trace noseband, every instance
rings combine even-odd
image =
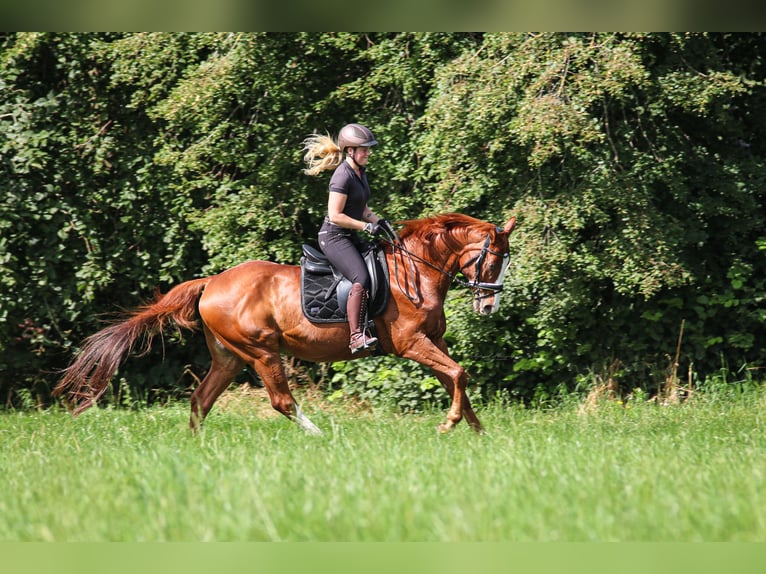
[[[474,280],[470,282],[461,280],[454,276],[452,280],[472,289],[487,290],[497,292],[503,291],[503,279],[504,273],[509,264],[510,258],[509,252],[504,254],[488,249],[492,239],[488,233],[480,253],[468,260],[465,264],[460,267],[460,272],[474,263]],[[482,266],[488,253],[502,258],[502,263],[500,273],[498,274],[499,282],[491,283],[479,282]]]

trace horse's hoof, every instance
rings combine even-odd
[[[440,434],[445,434],[451,431],[452,427],[453,426],[446,423],[442,423],[437,426],[437,432]]]

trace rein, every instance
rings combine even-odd
[[[502,278],[510,260],[510,253],[502,254],[488,248],[492,240],[488,234],[480,253],[473,257],[459,268],[457,273],[450,273],[419,256],[404,248],[401,241],[398,237],[385,238],[381,239],[392,246],[392,253],[394,260],[394,271],[400,291],[410,300],[414,302],[416,298],[421,296],[419,289],[415,296],[411,296],[409,292],[409,284],[405,281],[406,290],[400,286],[396,251],[402,252],[402,260],[405,255],[410,264],[410,269],[415,272],[414,259],[448,277],[451,283],[456,283],[472,290],[484,290],[498,292],[503,290]],[[493,283],[479,282],[481,268],[488,253],[502,258],[503,262],[498,276],[500,282]],[[459,278],[456,274],[461,272],[471,264],[475,264],[474,281],[467,281]],[[482,298],[487,296],[482,297],[475,293],[476,298]]]

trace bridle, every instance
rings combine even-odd
[[[457,277],[453,277],[453,282],[456,282],[473,290],[486,290],[496,292],[502,291],[503,287],[503,277],[510,261],[510,253],[501,254],[488,248],[491,242],[491,237],[488,233],[480,253],[472,258],[460,267],[459,272],[472,264],[475,264],[474,276],[474,280],[470,282],[461,280]],[[502,258],[501,270],[498,276],[500,282],[492,283],[479,282],[479,278],[481,273],[481,268],[488,253]],[[499,228],[498,231],[503,231]]]
[[[414,275],[415,269],[413,259],[422,263],[448,277],[452,283],[467,287],[473,291],[475,299],[482,299],[492,295],[480,295],[479,291],[489,291],[496,293],[502,291],[504,274],[510,262],[510,253],[503,254],[489,248],[492,236],[488,233],[480,252],[461,265],[456,273],[449,272],[435,265],[429,261],[413,253],[405,248],[398,236],[381,239],[391,245],[394,262],[394,272],[400,289],[410,301],[415,301],[419,293],[410,296],[409,287],[406,281],[404,289],[399,282],[398,266],[396,253],[397,249],[402,255],[402,259],[406,256]],[[498,276],[498,281],[491,283],[479,281],[484,262],[488,254],[494,255],[502,258],[501,270]],[[468,281],[460,278],[457,274],[472,265],[474,266],[474,280]],[[497,228],[497,232],[502,232],[502,228]]]

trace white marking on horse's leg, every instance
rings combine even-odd
[[[313,435],[323,435],[322,431],[303,413],[297,403],[293,403],[294,411],[293,421],[307,433]]]

